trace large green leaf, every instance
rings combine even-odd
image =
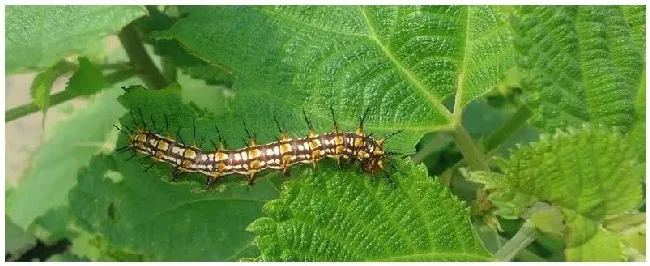
[[[145,14],[144,8],[136,6],[6,6],[6,60],[5,65],[7,73],[13,73],[28,69],[42,69],[53,65],[59,60],[73,53],[83,51],[90,45],[107,35],[119,31],[124,25]]]
[[[299,182],[292,181],[285,183],[280,199],[269,202],[264,207],[267,217],[261,218],[250,225],[249,229],[257,234],[255,243],[262,251],[262,260],[273,261],[483,261],[492,259],[481,243],[470,222],[468,208],[440,183],[428,177],[425,167],[394,161],[405,174],[394,174],[390,177],[395,180],[395,188],[387,180],[353,172],[321,171]]]
[[[559,131],[554,135],[542,135],[541,140],[528,147],[521,147],[513,152],[508,160],[498,158],[496,162],[504,173],[472,172],[469,176],[473,181],[485,184],[485,189],[491,191],[490,199],[498,208],[497,213],[506,217],[524,217],[534,203],[541,201],[549,203],[561,211],[568,229],[565,236],[567,244],[567,259],[572,260],[618,260],[623,258],[622,249],[613,249],[605,243],[616,237],[602,228],[602,223],[606,218],[627,213],[637,208],[642,202],[643,165],[638,162],[636,151],[621,135],[602,127],[585,127],[578,130],[572,130],[567,133]],[[606,252],[598,249],[610,249]]]
[[[52,134],[40,148],[34,157],[30,169],[25,176],[21,178],[17,189],[11,195],[6,206],[6,213],[22,228],[26,230],[35,219],[53,208],[65,206],[67,193],[74,186],[77,172],[80,168],[86,166],[92,155],[113,148],[106,142],[107,134],[112,130],[112,125],[125,110],[114,100],[120,90],[115,88],[107,91],[87,107],[76,113],[70,118],[55,125]]]
[[[71,70],[69,65],[61,61],[54,65],[42,71],[35,76],[30,87],[30,94],[34,103],[38,106],[41,110],[46,111],[49,106],[50,97],[50,93],[54,83],[56,79],[65,74]]]
[[[634,146],[638,147],[638,151],[639,157],[641,161],[645,162],[646,144],[645,146],[646,140],[646,91],[645,80],[646,82],[645,74],[646,76],[645,70],[642,75],[641,81],[637,90],[635,104],[636,111],[634,123],[633,123],[629,133],[629,140]]]
[[[645,27],[646,15],[646,6],[622,6],[621,8],[624,14],[625,19],[630,27],[632,38],[637,49],[639,49],[639,53],[645,57],[645,41],[646,31]]]
[[[76,219],[77,224],[90,233],[101,235],[109,244],[133,253],[130,260],[137,256],[146,261],[227,261],[234,260],[241,256],[255,256],[256,250],[250,245],[253,235],[244,231],[247,225],[260,215],[262,205],[267,201],[277,196],[276,186],[267,179],[261,180],[258,185],[251,188],[244,184],[234,185],[222,190],[215,190],[205,193],[191,183],[182,182],[177,184],[171,184],[161,179],[164,174],[169,175],[169,171],[163,172],[154,170],[144,173],[141,165],[132,162],[127,163],[123,157],[107,156],[98,156],[93,159],[88,169],[80,172],[78,184],[70,193],[71,210]]]
[[[186,6],[167,6],[163,8],[148,7],[149,16],[143,17],[136,21],[138,27],[148,38],[144,40],[152,45],[154,52],[158,55],[171,61],[179,70],[193,78],[205,80],[207,84],[232,86],[233,76],[225,69],[218,66],[211,65],[207,62],[189,53],[175,40],[169,40],[160,32],[168,30],[178,19],[178,17],[183,15]],[[193,8],[189,7],[190,11]]]
[[[146,172],[151,160],[128,160],[131,154],[115,152],[113,156],[96,157],[88,169],[80,173],[78,183],[71,193],[70,207],[78,225],[92,234],[96,234],[106,241],[108,245],[133,253],[127,260],[138,257],[143,260],[166,261],[230,261],[245,257],[255,256],[259,253],[251,243],[253,235],[244,230],[248,224],[261,215],[262,204],[278,196],[278,176],[261,178],[255,186],[249,187],[242,178],[228,178],[206,193],[202,176],[197,174],[186,174],[178,184],[163,181],[171,177],[171,168],[163,164],[157,164]],[[181,103],[181,93],[177,86],[172,86],[163,90],[151,91],[138,87],[130,87],[119,99],[122,104],[133,111],[135,122],[129,113],[121,119],[122,128],[134,129],[146,122],[148,130],[157,130],[173,134],[180,127],[180,138],[189,144],[195,143],[193,125],[196,124],[196,145],[204,139],[202,148],[207,149],[211,147],[207,140],[216,140],[215,121],[210,115],[200,116],[188,105]],[[219,124],[230,143],[241,140],[238,135],[230,135],[225,125]],[[126,144],[126,136],[122,135],[117,142],[120,147]],[[239,121],[228,122],[241,128]]]
[[[518,54],[518,63],[522,70],[523,76],[522,87],[527,95],[527,103],[534,109],[535,113],[531,120],[532,124],[550,133],[554,129],[589,122],[621,127],[627,131],[634,120],[635,108],[634,104],[636,93],[642,74],[644,63],[643,47],[638,47],[644,43],[645,19],[642,13],[644,9],[624,9],[613,6],[591,6],[569,7],[545,6],[525,6],[517,9],[513,26]]]
[[[458,97],[459,106],[463,106],[496,84],[504,68],[511,60],[508,29],[505,25],[501,9],[490,7],[312,7],[223,7],[197,8],[189,10],[186,18],[179,20],[166,34],[177,41],[192,54],[211,64],[229,69],[235,75],[233,112],[257,120],[270,114],[282,116],[290,128],[301,123],[300,112],[302,108],[312,111],[315,124],[332,124],[327,111],[330,105],[337,110],[341,125],[353,127],[358,123],[356,118],[367,107],[372,107],[370,121],[366,127],[372,132],[385,133],[404,128],[405,133],[395,137],[395,149],[410,151],[425,132],[448,129],[458,121],[441,102],[454,94],[459,83],[462,88]]]

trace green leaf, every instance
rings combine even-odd
[[[89,262],[91,261],[86,258],[84,258],[76,256],[72,254],[64,253],[60,254],[55,254],[47,259],[47,262]]]
[[[645,23],[646,19],[645,15],[646,13],[646,6],[621,6],[622,12],[624,13],[625,19],[630,27],[634,44],[639,50],[639,53],[643,55],[645,60],[645,38],[646,34]]]
[[[622,8],[614,6],[567,6],[563,7],[551,6],[525,6],[517,8],[513,28],[518,55],[518,64],[523,73],[522,88],[526,94],[526,102],[535,112],[530,123],[550,133],[555,129],[588,122],[620,127],[627,131],[634,120],[634,109],[635,93],[642,75],[644,61],[643,48],[638,46],[644,42],[639,33],[644,31],[645,18],[634,17],[630,20]]]
[[[30,92],[33,102],[44,111],[48,110],[50,98],[50,94],[53,84],[57,78],[63,75],[71,70],[70,65],[63,61],[57,62],[57,64],[38,73],[32,82],[30,89]]]
[[[281,197],[264,205],[264,212],[269,217],[259,218],[247,228],[257,235],[255,242],[262,252],[261,260],[270,261],[484,261],[493,259],[482,245],[476,232],[472,229],[467,206],[437,181],[433,181],[427,176],[425,167],[396,161],[399,169],[407,174],[390,175],[397,182],[393,188],[387,180],[349,171],[336,171],[334,164],[323,170],[319,167],[314,174],[306,171],[304,180],[285,182]]]
[[[28,250],[36,245],[37,238],[32,235],[27,233],[13,222],[6,214],[5,217],[5,261],[12,261],[18,258]]]
[[[249,187],[242,178],[227,178],[210,191],[204,191],[204,176],[197,174],[185,174],[177,184],[162,180],[171,178],[172,168],[159,162],[146,172],[145,168],[151,164],[151,160],[141,160],[143,156],[127,162],[131,154],[114,152],[113,156],[94,157],[90,167],[80,173],[78,183],[70,195],[70,205],[77,224],[83,229],[104,239],[108,245],[120,251],[118,255],[108,254],[119,261],[124,250],[144,261],[233,261],[243,257],[258,256],[258,251],[250,244],[254,236],[244,230],[247,225],[261,215],[262,204],[278,196],[278,175],[262,177],[255,186]],[[128,113],[121,120],[123,130],[141,128],[144,122],[149,129],[174,134],[180,128],[179,136],[188,144],[202,144],[203,150],[211,147],[207,140],[216,140],[215,118],[209,115],[200,117],[190,106],[181,103],[181,95],[179,87],[175,85],[164,89],[152,91],[139,87],[130,87],[118,100],[125,106],[133,111],[133,117]],[[241,127],[241,121],[235,120],[219,124],[224,135],[230,143],[240,142],[243,129],[236,134],[230,134],[228,123]],[[123,147],[129,139],[121,133],[117,147]],[[196,139],[194,133],[194,123],[196,127]]]
[[[86,165],[92,155],[112,148],[106,142],[108,132],[112,132],[112,125],[125,110],[114,100],[120,89],[111,89],[84,109],[75,113],[71,118],[56,124],[49,139],[42,145],[34,156],[30,169],[25,176],[21,178],[18,187],[11,196],[6,207],[6,213],[22,228],[28,228],[39,216],[43,215],[49,210],[66,205],[67,192],[75,185],[77,171]]]
[[[178,13],[184,15],[185,6],[179,6],[175,12],[173,7],[160,9],[152,7],[147,8],[149,15],[136,21],[138,28],[148,36],[144,41],[152,45],[155,53],[160,56],[171,60],[180,71],[195,79],[205,80],[206,84],[231,86],[234,78],[228,70],[218,66],[212,65],[200,58],[198,58],[188,52],[175,40],[171,40],[161,32],[168,30],[178,19]]]
[[[366,107],[372,107],[370,114],[372,122],[367,125],[368,131],[384,134],[403,128],[406,132],[397,136],[393,148],[411,152],[423,134],[430,131],[448,130],[458,121],[441,102],[454,94],[457,87],[457,77],[462,75],[462,89],[458,103],[464,105],[496,84],[502,67],[509,61],[508,45],[509,31],[504,25],[504,16],[498,7],[429,7],[217,7],[188,9],[188,16],[174,24],[166,33],[167,37],[176,40],[190,53],[213,65],[229,69],[235,77],[233,109],[253,117],[263,117],[269,114],[286,114],[288,123],[297,124],[302,120],[299,115],[292,115],[304,108],[318,114],[312,117],[315,123],[332,124],[327,112],[331,105],[338,112],[342,126],[353,127],[358,123],[356,119]]]
[[[66,88],[68,90],[76,95],[91,95],[96,93],[102,89],[111,85],[105,80],[105,79],[100,69],[91,63],[87,57],[79,57],[78,60],[79,64],[79,68],[73,75],[70,79]]]
[[[145,14],[144,8],[136,6],[7,6],[6,11],[6,58],[5,67],[8,74],[19,72],[28,69],[41,69],[52,65],[62,58],[77,52],[83,52],[86,48],[105,36],[118,31],[125,25],[137,18]]]
[[[218,105],[214,103],[226,103],[229,100],[227,95],[230,90],[222,86],[215,86],[209,85],[200,80],[194,79],[189,76],[181,73],[178,77],[178,83],[182,85],[183,88],[181,92],[183,103],[191,103],[216,115],[222,114],[226,112],[227,108],[226,104]]]
[[[205,80],[206,84],[217,85],[232,86],[234,77],[229,71],[229,70],[217,65],[211,65],[201,59],[194,56],[188,52],[176,41],[167,39],[158,32],[152,32],[150,36],[156,40],[151,43],[153,44],[155,53],[160,56],[172,59],[173,61],[181,71],[183,73],[195,79]]]
[[[565,215],[568,221],[567,247],[565,251],[565,256],[568,261],[592,261],[596,262],[609,261],[625,261],[625,255],[621,238],[604,229],[591,219],[575,213],[569,210],[565,210]]]
[[[633,213],[631,214],[618,216],[607,220],[604,223],[604,229],[617,234],[621,237],[622,242],[626,245],[626,250],[629,256],[633,261],[635,258],[635,252],[645,257],[646,251],[646,213]]]
[[[274,185],[268,179],[262,180],[254,188],[243,184],[205,193],[192,183],[183,182],[176,184],[170,184],[160,178],[165,175],[170,175],[170,171],[158,171],[153,169],[145,173],[142,166],[137,163],[126,162],[126,158],[111,156],[96,156],[91,162],[89,168],[80,172],[77,186],[70,193],[71,210],[76,219],[77,224],[91,233],[101,235],[111,245],[125,249],[141,257],[145,261],[228,261],[236,259],[241,255],[248,256],[255,255],[255,250],[249,246],[253,236],[243,230],[247,224],[260,215],[261,207],[264,203],[277,195]]]
[[[637,90],[635,105],[636,112],[635,116],[635,120],[630,130],[628,138],[633,146],[638,147],[639,160],[645,162],[646,146],[646,113],[645,115],[646,109],[646,95],[645,76],[646,72],[643,71],[642,77]]]
[[[61,206],[49,210],[34,220],[34,222],[28,227],[28,232],[32,233],[39,239],[48,243],[55,243],[63,239],[72,239],[77,237],[78,232],[69,229],[70,221],[67,206]]]
[[[567,133],[560,131],[553,135],[542,134],[540,141],[528,147],[521,147],[512,152],[508,160],[500,158],[496,161],[503,173],[485,172],[471,172],[468,177],[473,181],[484,184],[486,190],[491,191],[490,200],[499,208],[496,213],[509,218],[526,216],[529,209],[533,204],[540,201],[549,203],[563,212],[568,229],[565,238],[570,249],[568,260],[600,260],[604,257],[585,257],[578,254],[588,254],[604,241],[612,241],[606,232],[599,231],[602,223],[608,217],[624,214],[638,207],[642,202],[643,165],[637,161],[635,149],[620,135],[602,127],[586,126],[579,130],[573,129]],[[618,255],[607,256],[607,260],[618,260],[622,251],[613,253]],[[548,229],[556,233],[560,230]]]

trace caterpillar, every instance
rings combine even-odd
[[[308,127],[308,133],[306,137],[296,138],[290,138],[288,134],[280,125],[279,121],[274,117],[275,122],[280,133],[280,137],[273,142],[265,144],[258,144],[256,138],[250,134],[244,123],[244,127],[249,139],[244,148],[229,150],[226,143],[222,137],[219,128],[215,126],[217,133],[219,145],[211,141],[216,150],[202,150],[192,145],[183,144],[179,134],[180,143],[171,137],[147,130],[147,126],[139,109],[142,127],[138,126],[132,111],[130,112],[133,122],[138,128],[132,130],[124,125],[125,130],[117,126],[113,125],[118,130],[128,136],[128,145],[116,150],[120,152],[128,150],[134,151],[134,155],[130,159],[140,153],[158,162],[168,163],[173,166],[172,181],[177,179],[182,172],[199,173],[207,175],[206,191],[210,189],[216,181],[228,175],[237,174],[245,176],[250,186],[254,184],[259,172],[269,169],[281,171],[281,175],[286,177],[291,166],[298,164],[310,164],[316,167],[316,163],[323,158],[330,158],[335,160],[340,168],[342,160],[348,160],[359,161],[363,172],[372,174],[383,171],[390,180],[384,165],[388,155],[399,153],[384,152],[383,145],[390,137],[403,131],[394,132],[382,138],[376,139],[371,135],[364,132],[364,122],[370,109],[368,107],[359,118],[359,124],[354,132],[345,132],[341,130],[335,118],[334,109],[330,106],[330,112],[334,126],[334,131],[329,133],[317,134],[303,108],[303,115]],[[167,116],[165,122],[168,130]],[[145,171],[153,166],[152,163]]]

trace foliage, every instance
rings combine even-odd
[[[495,161],[504,174],[489,172],[472,172],[471,180],[485,184],[485,188],[491,191],[490,199],[498,209],[497,214],[506,217],[515,217],[524,216],[536,202],[546,202],[559,209],[565,220],[557,225],[550,225],[544,231],[562,234],[567,244],[567,258],[571,260],[620,260],[624,258],[622,248],[617,249],[612,247],[622,247],[621,240],[602,228],[603,221],[613,216],[621,215],[637,209],[642,201],[643,166],[636,161],[636,154],[621,136],[604,129],[587,127],[579,129],[572,129],[569,133],[559,132],[553,136],[542,135],[542,139],[528,147],[523,147],[514,152],[509,160],[499,159]],[[551,221],[557,213],[550,213],[547,217],[531,217],[542,222]]]
[[[264,207],[266,217],[253,222],[247,229],[257,234],[255,244],[261,248],[263,260],[278,261],[469,261],[491,260],[490,256],[482,246],[468,219],[468,208],[439,183],[430,181],[422,167],[396,162],[405,175],[395,175],[396,188],[386,185],[385,180],[370,180],[360,175],[347,172],[333,172],[318,174],[300,181],[287,181],[281,197],[268,203]]]
[[[8,6],[6,10],[7,56],[5,65],[7,73],[14,73],[32,69],[38,69],[47,68],[66,56],[76,53],[82,53],[104,36],[115,32],[128,23],[144,14],[144,8],[135,6],[95,6],[91,7],[77,6]]]
[[[6,218],[16,236],[8,240],[17,253],[35,238],[49,242],[68,239],[72,246],[48,261],[468,261],[519,260],[617,261],[645,260],[645,201],[643,190],[645,156],[645,6],[518,7],[476,6],[232,6],[30,7],[7,7],[7,73],[38,72],[31,86],[32,103],[6,111],[7,122],[79,97],[89,98],[88,106],[76,111],[68,120],[59,122],[31,160],[30,167],[17,188],[6,193]],[[386,151],[406,154],[392,157],[385,176],[362,173],[356,165],[340,168],[331,160],[324,160],[315,167],[293,166],[289,180],[282,180],[276,171],[263,172],[252,187],[238,175],[222,179],[211,191],[204,191],[205,175],[184,173],[178,181],[170,181],[172,167],[120,149],[128,144],[128,137],[114,129],[113,123],[123,131],[145,128],[204,149],[215,149],[210,142],[219,139],[215,125],[231,148],[241,148],[246,126],[260,143],[274,141],[278,134],[274,116],[293,138],[307,134],[303,110],[319,133],[333,130],[330,106],[343,130],[354,131],[365,108],[370,107],[365,129],[378,137],[404,129],[385,144]],[[115,34],[123,47],[109,54],[103,46],[105,36]],[[52,85],[57,78],[69,78],[66,90],[52,94]]]

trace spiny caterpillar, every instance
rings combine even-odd
[[[253,185],[259,172],[268,169],[280,170],[283,177],[287,176],[289,168],[296,164],[311,164],[315,167],[317,162],[323,158],[333,158],[341,167],[341,160],[355,160],[361,162],[361,171],[371,174],[384,171],[388,179],[390,179],[384,165],[387,156],[397,153],[384,152],[383,145],[385,141],[402,130],[390,134],[383,138],[374,139],[371,134],[365,134],[363,127],[369,108],[359,118],[359,124],[354,132],[342,132],[334,116],[334,110],[330,106],[330,111],[334,125],[334,132],[321,134],[316,133],[304,110],[303,114],[308,127],[308,133],[306,137],[291,139],[274,116],[274,119],[281,136],[274,142],[259,145],[244,124],[245,131],[248,135],[248,141],[245,148],[229,150],[219,131],[218,127],[214,126],[218,135],[219,145],[211,141],[216,150],[203,150],[192,145],[184,144],[178,133],[179,142],[171,137],[147,130],[147,126],[139,109],[142,128],[138,125],[131,111],[131,118],[138,129],[132,130],[124,125],[126,131],[114,125],[120,131],[128,136],[129,145],[116,150],[120,152],[128,150],[135,151],[131,159],[139,153],[151,158],[156,161],[171,164],[175,169],[171,177],[173,182],[182,172],[190,172],[201,173],[208,176],[206,190],[209,190],[218,179],[231,174],[240,174],[247,178],[249,185]],[[165,115],[165,121],[168,133],[168,121]],[[156,128],[152,116],[152,125]],[[153,166],[152,163],[145,171]],[[196,134],[196,126],[193,133]]]

